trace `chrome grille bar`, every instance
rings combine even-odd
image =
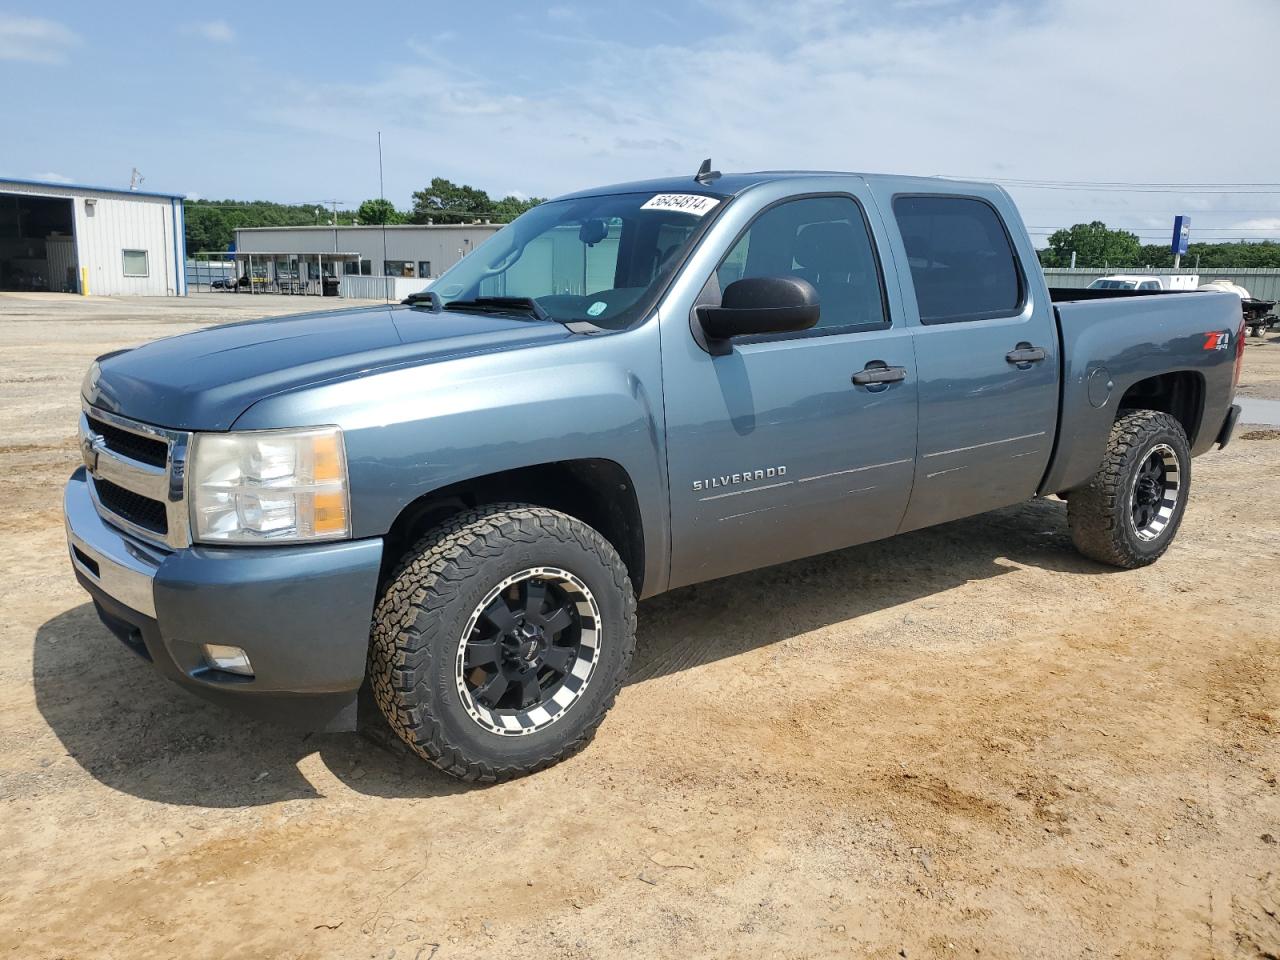
[[[170,430],[128,419],[84,404],[79,423],[79,437],[82,456],[91,478],[109,483],[163,505],[168,531],[163,535],[141,526],[114,512],[104,504],[94,484],[89,484],[95,507],[101,518],[140,539],[176,549],[190,545],[190,536],[185,484],[187,452],[191,433]],[[110,447],[108,439],[93,429],[90,419],[143,438],[164,443],[168,453],[164,467],[144,463]]]

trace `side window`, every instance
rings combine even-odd
[[[1145,281],[1139,284],[1139,290],[1160,290],[1162,285],[1157,281]]]
[[[893,209],[906,251],[922,323],[931,324],[1016,315],[1022,309],[1024,293],[1020,268],[1005,227],[993,207],[979,199],[941,196],[905,196],[894,199]]]
[[[889,325],[878,262],[862,209],[851,197],[806,197],[781,203],[764,211],[756,218],[717,268],[717,281],[721,290],[738,279],[771,276],[797,276],[810,282],[819,294],[821,310],[816,330],[827,333],[881,328]]]

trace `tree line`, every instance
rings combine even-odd
[[[496,199],[483,190],[436,176],[425,189],[412,193],[412,208],[401,211],[390,201],[378,198],[365,200],[355,210],[341,209],[336,211],[336,225],[451,224],[488,221],[507,223],[545,199],[541,198],[522,198],[512,195]],[[320,204],[284,204],[266,201],[213,200],[189,200],[184,203],[186,249],[188,254],[223,252],[233,243],[236,229],[253,227],[327,225],[335,224],[335,211]]]
[[[354,210],[341,209],[336,212],[337,225],[452,224],[489,221],[499,223],[511,221],[545,199],[508,196],[496,199],[483,190],[436,176],[427,187],[412,194],[412,208],[402,211],[385,199],[367,199]],[[318,204],[283,204],[266,201],[190,200],[185,205],[187,253],[226,251],[237,228],[279,226],[333,225],[335,212]],[[1074,251],[1077,267],[1171,269],[1174,257],[1168,244],[1143,244],[1136,234],[1096,221],[1074,225],[1050,234],[1047,247],[1037,252],[1043,267],[1070,267]],[[1207,270],[1227,268],[1280,268],[1280,241],[1191,243],[1182,265]]]
[[[1144,245],[1136,234],[1122,229],[1108,228],[1101,220],[1056,231],[1048,237],[1048,246],[1038,252],[1043,267],[1070,267],[1074,251],[1076,267],[1111,269],[1131,268],[1144,269],[1172,269],[1174,258],[1170,243]],[[1268,241],[1251,242],[1191,243],[1181,262],[1183,267],[1205,270],[1236,268],[1280,268],[1280,242]]]

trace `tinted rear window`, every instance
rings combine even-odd
[[[905,196],[894,199],[894,213],[906,249],[922,323],[940,323],[1014,315],[1021,309],[1023,295],[1020,270],[1006,230],[996,211],[984,201],[968,198],[933,196]]]

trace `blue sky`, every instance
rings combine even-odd
[[[13,4],[0,0],[0,82],[5,90],[0,175],[124,185],[136,165],[150,188],[204,197],[357,203],[378,192],[376,132],[383,131],[387,196],[401,206],[435,174],[471,183],[495,194],[551,195],[593,184],[689,171],[710,154],[721,170],[808,167],[1035,180],[1138,183],[1263,183],[1280,179],[1273,57],[1255,51],[1280,48],[1280,3],[1275,0],[1028,0],[998,3],[985,0],[707,0],[533,4],[510,1],[189,5],[157,2]],[[1029,226],[1045,229],[1096,217],[1157,236],[1178,212],[1191,213],[1195,238],[1280,236],[1280,192],[1193,192],[1183,189],[1048,189],[1011,185]]]

